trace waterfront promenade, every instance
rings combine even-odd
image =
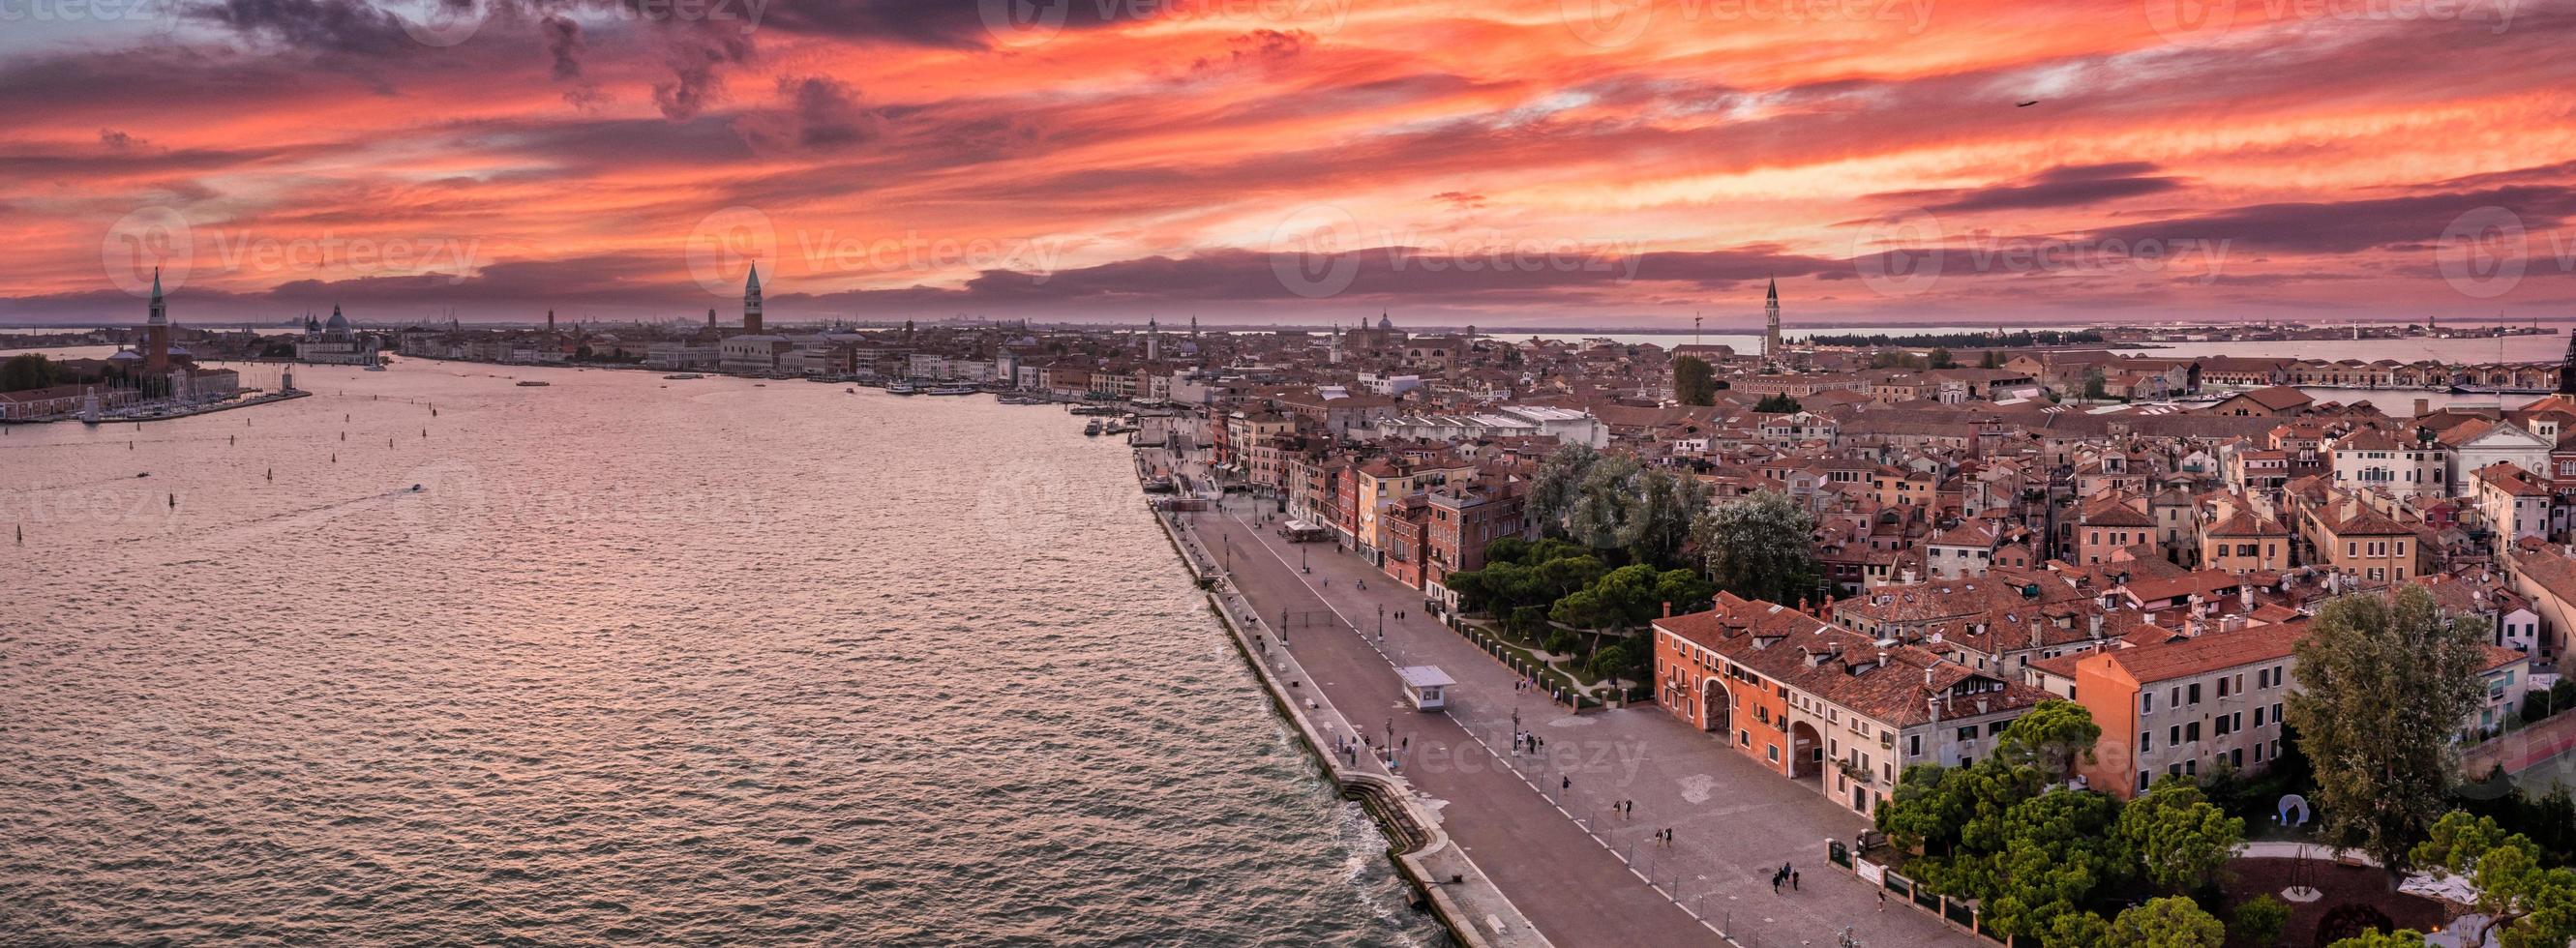
[[[1896,903],[1879,912],[1875,889],[1824,862],[1827,838],[1851,839],[1867,821],[1824,800],[1811,786],[1781,778],[1650,705],[1573,715],[1538,693],[1514,689],[1516,674],[1421,611],[1422,596],[1329,544],[1290,545],[1255,519],[1269,504],[1237,496],[1216,510],[1180,518],[1231,569],[1235,584],[1265,619],[1285,620],[1292,650],[1315,677],[1314,684],[1344,708],[1385,707],[1376,727],[1397,737],[1402,772],[1438,806],[1446,830],[1542,932],[1558,944],[1718,944],[1720,928],[1739,945],[1832,945],[1846,926],[1865,945],[1974,945],[1978,940]],[[1400,703],[1394,666],[1436,664],[1457,680],[1446,713],[1419,713]],[[1801,887],[1774,895],[1768,880],[1784,862],[1801,871]],[[1515,715],[1520,728],[1546,740],[1541,755],[1512,753]],[[1634,800],[1634,817],[1609,812],[1621,800]],[[1658,846],[1653,837],[1669,827],[1676,842]],[[1181,467],[1203,485],[1205,473],[1187,462]],[[1378,639],[1380,607],[1386,610],[1384,641]],[[1172,463],[1157,451],[1151,463]]]

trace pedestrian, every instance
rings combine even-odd
[[[1781,876],[1775,875],[1771,881],[1772,886],[1774,890],[1775,896],[1779,894],[1782,880]]]
[[[1797,891],[1799,887],[1799,873],[1794,870],[1790,873],[1791,891]]]
[[[1402,738],[1402,750],[1409,750],[1409,735]]]
[[[1561,790],[1570,790],[1570,776],[1561,777]]]
[[[1881,888],[1877,894],[1877,907],[1876,911],[1884,913],[1887,903],[1887,895],[1885,889]]]

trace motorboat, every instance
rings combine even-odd
[[[979,390],[971,385],[959,383],[938,386],[929,390],[927,394],[937,396],[957,396],[978,394]]]
[[[547,387],[551,383],[544,381],[538,381],[531,380],[527,381],[519,381],[514,384],[520,387]]]
[[[1083,432],[1084,435],[1094,437],[1101,435],[1104,427],[1103,423],[1098,419],[1094,419],[1088,423]]]
[[[664,380],[695,380],[703,378],[705,376],[698,374],[683,373],[663,376]]]
[[[909,382],[899,382],[890,383],[886,388],[887,394],[910,396],[918,393],[917,388]]]

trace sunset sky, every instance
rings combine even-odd
[[[2140,323],[2185,319],[2533,319],[2576,313],[2576,2],[1990,0],[1499,0],[1447,3],[1376,0],[952,0],[470,1],[470,8],[301,0],[7,0],[0,9],[0,321],[137,320],[156,263],[182,322],[272,320],[340,305],[359,321],[600,319],[736,317],[743,266],[760,260],[772,320],[996,318],[1328,322],[1391,312],[1406,324],[1750,325],[1775,273],[1791,322]]]

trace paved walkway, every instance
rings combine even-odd
[[[1442,800],[1444,825],[1541,931],[1558,943],[1710,944],[1716,940],[1683,906],[1746,945],[1831,944],[1846,925],[1866,945],[1976,945],[1978,940],[1897,904],[1879,913],[1875,888],[1823,862],[1826,838],[1850,839],[1867,821],[1825,800],[1811,784],[1783,779],[1652,705],[1574,715],[1539,694],[1513,689],[1514,673],[1421,611],[1422,596],[1329,544],[1303,544],[1308,573],[1299,569],[1301,550],[1252,520],[1276,505],[1234,497],[1221,510],[1186,516],[1212,552],[1231,546],[1235,583],[1264,617],[1328,611],[1334,624],[1287,629],[1293,648],[1328,692],[1366,728],[1365,701],[1388,708],[1377,725],[1408,744],[1401,768],[1424,792]],[[1446,714],[1420,714],[1401,706],[1393,665],[1436,664],[1457,680]],[[1801,890],[1771,893],[1768,879],[1784,862],[1800,869]],[[1544,754],[1512,754],[1515,715],[1521,728],[1545,739]],[[1620,800],[1634,800],[1633,818],[1608,812]],[[1665,827],[1674,830],[1675,845],[1661,847],[1652,838]],[[1386,609],[1384,642],[1378,640],[1378,608]]]

